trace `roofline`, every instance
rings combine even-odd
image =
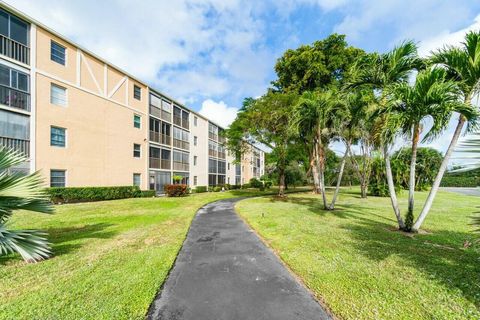
[[[38,26],[59,38],[60,38],[84,52],[99,60],[120,72],[139,83],[147,87],[151,91],[152,91],[158,95],[160,95],[194,114],[223,129],[225,128],[204,116],[181,103],[151,86],[142,80],[133,75],[96,54],[80,45],[72,40],[35,19],[26,14],[9,4],[2,0],[0,0],[0,7],[2,7],[6,10],[17,16],[30,23]]]

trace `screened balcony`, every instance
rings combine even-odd
[[[7,106],[14,108],[20,109],[26,111],[30,111],[30,94],[2,85],[0,85],[0,103]]]

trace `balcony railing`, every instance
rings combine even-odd
[[[30,51],[29,47],[25,46],[25,45],[4,36],[5,35],[0,35],[0,54],[4,55],[8,57],[21,62],[25,64],[29,65],[30,59]]]
[[[0,146],[2,146],[22,152],[26,157],[30,157],[30,142],[29,140],[17,139],[5,137],[0,137]]]
[[[171,161],[157,158],[153,158],[151,157],[149,158],[150,164],[150,168],[157,169],[170,169],[171,167]]]
[[[224,152],[218,152],[218,158],[225,159],[226,159],[226,153]]]
[[[161,119],[162,119],[169,122],[173,121],[171,119],[171,113],[164,110],[161,110]]]
[[[189,164],[187,164],[179,162],[173,162],[173,169],[176,170],[185,171],[189,171]]]
[[[1,85],[0,86],[0,104],[2,104],[10,107],[15,108],[21,109],[26,111],[30,111],[30,94],[14,89]]]
[[[152,131],[150,131],[150,141],[156,142],[161,144],[170,145],[171,145],[171,137],[167,135]]]
[[[187,150],[189,149],[189,142],[184,141],[176,139],[173,139],[173,147],[174,147]]]
[[[217,151],[210,149],[209,150],[209,156],[216,157],[217,157]]]
[[[173,123],[178,126],[182,126],[182,121],[180,116],[174,115],[173,118]]]
[[[218,140],[218,135],[214,133],[210,132],[209,133],[209,138],[216,141]]]

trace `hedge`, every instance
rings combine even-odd
[[[196,186],[195,191],[195,193],[203,193],[208,191],[208,187],[206,186]]]
[[[166,184],[164,188],[166,195],[170,197],[178,197],[187,195],[188,190],[188,186],[184,184]]]
[[[115,186],[111,187],[57,187],[47,188],[46,191],[50,198],[50,201],[55,204],[64,203],[89,202],[129,198],[140,197],[150,197],[155,196],[155,191],[151,190],[145,191],[141,191],[138,186]]]
[[[447,176],[448,175],[444,176],[441,182],[441,187],[476,187],[480,185],[480,178],[478,177],[466,176],[453,176],[455,175]]]

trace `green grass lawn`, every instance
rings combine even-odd
[[[194,214],[202,205],[215,200],[237,196],[259,194],[253,190],[237,190],[228,192],[195,194],[184,198],[131,199],[57,206],[56,213],[52,215],[24,212],[15,213],[8,227],[12,229],[33,228],[47,231],[53,245],[54,257],[41,263],[25,264],[18,255],[0,258],[0,319],[143,319],[151,302],[165,279],[183,242]]]
[[[338,210],[331,212],[321,210],[319,196],[308,194],[289,195],[286,201],[277,200],[271,197],[243,200],[237,204],[238,212],[264,239],[278,254],[281,258],[328,307],[338,318],[351,319],[480,319],[480,245],[464,248],[464,241],[473,242],[476,237],[472,232],[471,215],[479,215],[480,198],[444,192],[439,192],[431,213],[427,218],[423,227],[428,233],[410,237],[392,230],[396,225],[389,198],[370,197],[362,200],[356,191],[348,189],[341,193],[338,203]],[[416,195],[418,211],[426,197],[426,193]],[[401,196],[401,208],[406,208],[406,191]]]

